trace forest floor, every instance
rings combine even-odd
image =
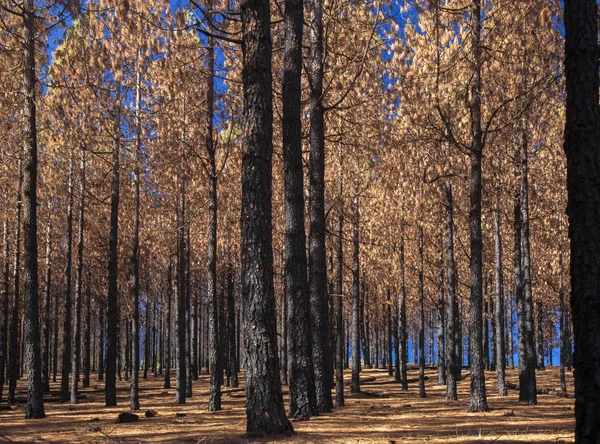
[[[384,369],[374,369],[361,372],[361,378],[376,377],[374,381],[362,384],[362,390],[370,394],[351,395],[346,385],[346,406],[307,421],[293,423],[296,433],[293,437],[278,440],[288,443],[418,443],[565,443],[574,441],[574,422],[573,399],[547,395],[538,395],[538,405],[532,408],[518,402],[518,393],[510,389],[508,397],[497,397],[496,372],[485,372],[490,413],[468,414],[469,377],[459,383],[459,402],[451,403],[445,402],[445,387],[437,385],[437,372],[433,369],[425,371],[429,378],[426,382],[427,399],[419,399],[418,383],[409,384],[409,392],[403,392]],[[251,440],[244,436],[245,428],[244,391],[237,391],[223,394],[223,411],[209,413],[206,409],[208,396],[208,377],[204,374],[193,384],[194,396],[184,405],[176,405],[174,399],[175,389],[164,390],[162,377],[140,380],[140,421],[129,424],[115,424],[118,414],[129,410],[129,382],[118,382],[118,407],[104,408],[103,382],[92,379],[92,388],[80,391],[87,396],[74,406],[53,402],[46,402],[46,418],[41,420],[25,420],[24,391],[17,394],[22,402],[10,411],[0,411],[0,442],[85,442],[92,443],[137,442],[237,443],[274,441],[266,439]],[[559,370],[555,367],[537,373],[538,388],[559,388]],[[518,383],[517,370],[507,370],[507,381]],[[410,365],[409,379],[417,378],[419,370]],[[157,417],[146,418],[143,413],[150,408],[158,413]],[[52,384],[52,392],[58,392],[60,382]],[[573,392],[572,377],[569,373],[569,393]],[[184,417],[175,419],[178,412],[187,413]],[[379,398],[371,394],[384,394],[390,397]],[[21,380],[17,387],[22,389],[25,381]],[[287,386],[283,392],[287,399]]]

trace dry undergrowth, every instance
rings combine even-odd
[[[573,400],[549,395],[538,395],[539,406],[531,407],[519,404],[517,394],[511,390],[508,397],[501,398],[496,395],[496,374],[491,372],[486,373],[489,406],[493,410],[484,414],[467,414],[469,379],[459,382],[460,401],[453,403],[445,402],[445,388],[437,385],[437,373],[428,369],[427,399],[419,399],[417,384],[411,384],[408,393],[403,393],[384,370],[364,370],[361,377],[376,376],[375,384],[363,383],[363,390],[372,393],[387,394],[388,398],[373,397],[365,394],[351,396],[346,386],[346,406],[331,413],[303,422],[294,422],[296,436],[279,440],[291,443],[327,442],[342,443],[473,443],[574,442]],[[104,408],[103,383],[93,380],[92,387],[81,392],[88,396],[75,406],[53,402],[46,403],[46,418],[42,420],[24,420],[24,405],[19,405],[11,411],[0,411],[0,441],[75,442],[182,442],[221,443],[230,442],[243,443],[252,441],[244,437],[245,417],[243,391],[225,394],[223,398],[223,411],[213,413],[206,411],[208,388],[207,376],[203,375],[194,385],[194,396],[183,406],[174,403],[174,389],[162,389],[163,379],[159,377],[140,381],[140,421],[132,424],[114,424],[118,414],[128,410],[128,381],[118,382],[118,408]],[[538,374],[538,388],[559,388],[558,368],[551,368]],[[516,370],[508,370],[507,380],[518,383]],[[159,416],[145,419],[144,412],[149,409],[155,410]],[[417,378],[417,370],[411,367],[408,378]],[[176,412],[183,412],[187,415],[176,420]],[[52,391],[58,390],[58,383],[53,383]],[[266,438],[257,442],[272,442]]]

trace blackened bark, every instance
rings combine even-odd
[[[58,366],[58,333],[59,335],[58,328],[58,292],[54,292],[53,303],[53,317],[52,315],[53,323],[53,330],[52,339],[53,343],[52,360],[52,381],[55,382],[57,381]]]
[[[173,283],[172,274],[172,261],[170,256],[168,262],[167,279],[168,283],[167,290],[167,304],[166,323],[165,327],[166,333],[166,349],[164,366],[165,364],[165,371],[164,388],[166,389],[171,388],[170,374],[171,370],[171,328]]]
[[[401,274],[399,307],[400,313],[400,324],[399,328],[400,344],[401,371],[402,391],[408,391],[407,369],[408,359],[408,339],[407,324],[406,301],[405,270],[405,224],[403,219],[401,225],[400,261],[400,276]]]
[[[312,348],[317,406],[319,412],[330,412],[333,406],[331,392],[328,360],[332,358],[329,348],[328,334],[329,328],[326,265],[325,222],[325,135],[324,108],[322,103],[323,87],[323,45],[322,0],[309,0],[308,4],[310,28],[310,56],[308,73],[310,86],[309,106],[310,110],[310,136],[309,183],[310,187],[309,210],[310,223],[309,242],[309,277],[311,316]]]
[[[72,372],[71,391],[70,395],[71,399],[71,404],[76,404],[78,395],[79,387],[81,355],[81,317],[83,282],[83,258],[85,218],[85,194],[86,190],[85,183],[85,151],[82,150],[80,154],[80,184],[78,233],[77,256],[75,300],[73,329],[72,346],[72,360],[71,364]]]
[[[505,337],[504,328],[504,309],[503,270],[502,265],[503,255],[500,222],[500,215],[498,210],[494,215],[495,251],[495,315],[496,337],[496,364],[498,383],[498,392],[499,396],[507,396],[507,389],[505,385],[506,350],[504,338]]]
[[[22,160],[18,161],[18,172],[19,176],[17,190],[16,215],[15,238],[15,247],[13,269],[13,299],[12,314],[10,328],[10,335],[7,376],[9,381],[8,388],[8,405],[13,405],[15,401],[15,395],[17,380],[19,376],[18,362],[19,356],[19,324],[20,314],[19,310],[20,288],[20,272],[21,268],[20,259],[21,228],[23,175]]]
[[[387,357],[388,375],[393,377],[393,359],[392,348],[393,344],[392,337],[393,336],[392,331],[392,311],[391,313],[392,306],[390,290],[388,287],[387,292],[387,301],[386,305],[387,325]]]
[[[322,366],[323,356],[318,354],[323,344],[321,317],[317,310],[323,310],[322,301],[325,295],[324,289],[314,286],[309,293],[307,278],[306,239],[304,223],[304,187],[302,153],[301,94],[303,0],[285,0],[285,29],[283,91],[283,117],[282,121],[284,177],[284,209],[285,217],[284,254],[286,293],[289,305],[288,322],[290,330],[289,339],[289,389],[290,393],[289,414],[297,419],[307,419],[318,412],[316,398],[315,375],[325,370]],[[315,205],[320,197],[312,194],[318,191],[318,183],[312,182],[320,177],[311,173],[311,221],[319,219],[312,211],[321,211]],[[311,229],[311,261],[316,260],[318,266],[321,253],[312,249],[323,247]],[[320,148],[319,141],[311,139],[311,160],[315,156],[312,151]],[[315,367],[313,370],[312,341],[319,336],[315,352]],[[317,304],[313,309],[313,318],[318,321],[311,327],[311,295],[313,291],[312,302]],[[313,328],[321,330],[313,336]],[[311,267],[311,277],[316,276]],[[311,125],[319,123],[311,120]]]
[[[177,288],[177,348],[176,352],[177,356],[176,379],[176,402],[184,405],[186,396],[187,369],[186,352],[186,325],[185,274],[185,204],[186,182],[185,173],[181,170],[179,180],[179,194],[177,198],[176,215],[177,237],[177,272],[176,276]]]
[[[84,337],[84,348],[82,368],[83,372],[82,387],[86,388],[90,387],[91,359],[91,287],[91,274],[88,270],[87,289],[86,287],[85,308]]]
[[[336,406],[341,407],[345,405],[344,394],[344,381],[343,377],[344,363],[345,358],[344,353],[344,327],[345,323],[343,317],[343,244],[344,207],[343,204],[343,186],[342,175],[340,174],[338,193],[338,218],[336,254],[337,257],[336,296],[337,303],[336,308],[336,328],[337,332],[336,339],[336,360],[337,364],[336,369]],[[340,167],[342,157],[340,149]]]
[[[44,418],[43,391],[41,376],[41,365],[38,290],[37,216],[37,139],[36,116],[36,88],[34,6],[33,0],[24,0],[23,5],[24,69],[24,93],[25,99],[23,116],[26,123],[24,138],[23,167],[23,187],[24,201],[23,210],[24,256],[23,281],[24,285],[24,332],[26,347],[27,399],[26,418]]]
[[[139,244],[140,208],[140,173],[141,151],[141,96],[140,91],[141,75],[138,68],[136,72],[135,120],[136,129],[135,134],[136,139],[135,146],[135,154],[133,176],[134,184],[133,219],[133,240],[132,251],[130,259],[130,286],[132,298],[132,319],[131,344],[132,360],[130,390],[130,407],[131,411],[139,410],[139,366],[140,352],[139,341],[140,337],[139,328]]]
[[[481,0],[472,0],[470,16],[471,40],[471,60],[473,72],[470,82],[470,101],[469,105],[471,117],[472,143],[470,157],[470,211],[469,215],[471,292],[470,297],[470,331],[471,337],[469,342],[471,373],[471,395],[468,410],[472,412],[484,412],[488,410],[486,394],[483,356],[482,329],[483,294],[482,283],[482,244],[481,211],[482,143],[481,106],[481,48],[480,44],[481,32]]]
[[[98,360],[98,380],[100,381],[104,380],[105,364],[105,358],[106,336],[105,332],[106,330],[105,312],[102,306],[100,301],[98,310],[99,312],[98,318],[99,330],[99,337]]]
[[[528,137],[527,124],[523,118],[521,166],[521,208],[522,222],[521,226],[522,258],[523,294],[523,303],[525,327],[524,334],[526,356],[527,385],[528,401],[529,405],[537,405],[537,398],[536,375],[535,373],[536,362],[533,297],[531,283],[531,264],[530,241],[529,216],[529,209],[528,160]]]
[[[44,301],[44,318],[42,336],[42,384],[46,392],[50,390],[50,338],[51,316],[51,280],[52,262],[51,249],[52,235],[51,212],[52,206],[49,200],[48,207],[48,221],[46,227],[46,254],[45,259],[46,268],[45,272]],[[4,369],[4,366],[0,360],[0,369]],[[1,390],[3,380],[0,384],[0,399],[1,397]]]
[[[576,443],[597,443],[600,435],[600,390],[598,382],[600,378],[600,327],[599,281],[600,275],[600,209],[599,188],[600,160],[598,156],[600,139],[600,112],[598,104],[599,76],[598,72],[599,56],[596,8],[595,0],[565,0],[564,7],[565,33],[566,37],[565,64],[567,97],[564,148],[567,158],[567,175],[569,230],[571,245],[571,302],[575,350],[573,358],[575,386],[575,439]]]
[[[446,353],[448,370],[446,400],[451,401],[458,401],[457,384],[457,373],[460,372],[460,363],[458,359],[456,343],[457,336],[456,334],[458,319],[456,290],[457,286],[456,277],[456,266],[454,253],[453,220],[453,198],[451,185],[447,183],[445,189],[445,245],[447,277],[447,290],[448,298],[447,309],[448,313],[447,318],[447,349]]]
[[[143,379],[147,379],[150,361],[151,346],[150,341],[150,324],[151,320],[150,318],[151,308],[150,295],[148,289],[146,289],[145,300],[145,310],[144,333],[144,358],[143,375]]]
[[[7,357],[8,333],[8,321],[9,299],[9,247],[8,224],[8,211],[5,209],[3,227],[3,254],[2,277],[2,299],[0,325],[0,402],[2,399],[2,395],[5,381]],[[5,195],[5,208],[7,204]]]
[[[424,302],[424,271],[423,267],[424,257],[424,237],[423,228],[420,224],[418,231],[419,231],[418,244],[418,290],[419,312],[419,332],[418,337],[419,359],[419,394],[420,398],[426,398],[425,383],[425,376],[424,372],[425,368],[425,325]]]
[[[117,357],[118,351],[118,289],[117,285],[118,273],[118,220],[120,185],[120,151],[121,121],[121,86],[118,82],[116,89],[116,103],[113,111],[114,115],[112,161],[111,213],[110,222],[108,277],[107,320],[106,364],[105,399],[106,406],[117,406],[116,390]]]
[[[280,364],[281,381],[282,385],[288,385],[288,339],[289,335],[288,324],[288,301],[286,289],[287,285],[285,275],[284,251],[282,251],[281,282],[280,320]]]
[[[275,305],[273,280],[272,225],[272,128],[273,120],[271,60],[270,5],[268,0],[244,0],[240,3],[243,39],[242,44],[243,66],[242,73],[244,100],[244,129],[242,151],[241,273],[244,324],[246,395],[247,433],[251,435],[288,435],[293,432],[293,428],[285,413],[279,375],[279,362],[277,354]]]
[[[441,242],[439,243],[442,247],[441,251],[441,255],[438,268],[439,268],[438,310],[437,315],[437,355],[438,377],[438,385],[446,385],[446,370],[445,347],[445,306],[444,283],[444,250]]]
[[[69,378],[71,362],[71,352],[72,348],[71,339],[72,317],[72,260],[73,228],[73,206],[74,180],[73,153],[71,152],[69,156],[68,189],[66,226],[67,225],[66,235],[65,272],[65,295],[63,309],[63,337],[62,341],[63,347],[61,377],[61,382],[60,399],[62,403],[69,399]]]
[[[227,360],[229,369],[228,371],[230,379],[229,387],[238,387],[239,383],[238,378],[236,358],[236,332],[235,311],[234,284],[232,265],[230,263],[227,274],[227,322],[228,326],[227,330],[228,340]]]
[[[563,282],[563,262],[562,237],[559,240],[559,277],[558,275],[559,283],[559,331],[560,359],[559,363],[560,367],[560,375],[561,391],[565,393],[567,392],[565,369],[567,357],[567,353],[566,349],[567,345],[566,318],[566,310],[564,289]],[[562,219],[559,223],[559,231],[562,227]]]
[[[358,197],[356,194],[353,199],[354,220],[353,221],[353,281],[352,294],[353,298],[352,321],[352,366],[351,393],[360,393],[360,368],[361,362],[360,357],[361,343],[360,332],[360,289],[359,232],[360,213],[359,206]]]
[[[537,369],[541,370],[545,370],[544,357],[544,334],[543,327],[544,323],[543,310],[543,304],[541,300],[536,301],[537,323]]]

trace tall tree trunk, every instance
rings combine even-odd
[[[99,313],[98,321],[99,327],[99,336],[98,359],[98,380],[100,381],[104,380],[105,364],[105,354],[106,338],[105,329],[106,325],[105,316],[105,312],[103,307],[99,305],[98,309]]]
[[[148,288],[146,288],[145,295],[145,310],[144,333],[144,358],[143,375],[143,379],[148,379],[148,374],[149,366],[151,358],[150,355],[151,351],[150,346],[150,334],[151,326],[150,328],[151,319],[150,315],[151,311],[150,293]]]
[[[281,258],[281,279],[280,324],[280,363],[281,381],[282,385],[288,385],[288,339],[289,335],[288,322],[288,304],[289,304],[286,290],[287,286],[285,274],[285,266],[284,251],[282,251]]]
[[[186,332],[185,338],[186,340],[186,398],[191,398],[193,394],[192,388],[193,378],[192,370],[191,335],[192,331],[191,312],[191,247],[190,224],[186,224],[185,272],[185,288]],[[220,385],[223,385],[222,368],[222,363],[219,369],[220,369]],[[220,352],[222,357],[221,342],[220,344]]]
[[[141,75],[138,66],[136,72],[135,118],[136,131],[135,129],[135,154],[133,174],[134,186],[133,213],[133,240],[132,251],[130,259],[130,288],[132,299],[132,320],[131,343],[132,361],[130,391],[130,407],[131,411],[139,410],[140,406],[139,401],[139,372],[140,350],[139,342],[140,338],[139,307],[139,287],[140,283],[139,274],[139,238],[140,216],[140,174],[141,152]]]
[[[37,216],[37,139],[36,116],[36,88],[34,4],[33,0],[24,0],[22,8],[23,15],[24,59],[24,93],[25,99],[23,116],[26,123],[24,138],[23,167],[23,192],[24,196],[23,215],[24,247],[24,267],[23,271],[24,293],[24,305],[26,356],[27,390],[27,399],[26,418],[45,418],[43,399],[43,389],[41,377],[41,365],[38,290]]]
[[[496,336],[496,362],[498,386],[498,396],[507,396],[507,389],[505,383],[505,370],[506,364],[504,334],[504,305],[503,282],[503,270],[502,265],[503,255],[500,222],[500,215],[498,209],[494,214],[495,253],[495,314]]]
[[[437,329],[437,354],[438,376],[438,385],[446,385],[446,371],[445,348],[445,312],[444,277],[444,251],[441,240],[440,245],[442,246],[440,259],[438,268],[439,268],[438,310],[437,317],[438,324]]]
[[[106,406],[117,406],[116,389],[117,357],[118,351],[118,288],[117,284],[118,274],[118,222],[120,183],[120,146],[121,124],[121,85],[117,82],[116,91],[116,101],[114,109],[113,145],[112,154],[112,179],[111,202],[110,232],[109,247],[108,280],[107,315],[106,370],[105,393],[105,400]]]
[[[286,290],[289,306],[288,321],[290,330],[289,345],[290,359],[289,390],[290,394],[289,414],[298,419],[307,419],[318,412],[316,395],[315,376],[320,385],[325,382],[319,372],[324,372],[323,340],[324,327],[320,311],[326,308],[322,306],[326,291],[315,284],[312,288],[313,318],[317,321],[311,327],[311,293],[308,288],[307,278],[306,239],[304,223],[304,187],[302,156],[301,93],[303,0],[285,0],[285,27],[283,93],[284,97],[282,126],[283,140],[285,233],[284,238],[284,255]],[[319,129],[312,126],[324,123],[318,120],[319,116],[312,114],[321,112],[320,105],[311,101],[311,168],[318,170],[311,174],[311,222],[316,221],[318,230],[320,222],[319,206],[321,179],[318,171],[321,165],[314,162],[321,153]],[[321,255],[320,233],[313,232],[311,223],[311,278],[322,279],[323,269],[319,270],[319,275],[314,274],[314,265],[326,266],[324,262],[320,263]],[[313,370],[313,353],[311,339],[315,340],[315,366]],[[326,411],[320,392],[319,409]],[[313,335],[315,329],[320,330]]]
[[[80,185],[79,208],[78,233],[77,256],[76,283],[72,346],[72,361],[71,366],[72,370],[71,393],[71,404],[76,404],[78,395],[80,374],[81,352],[81,317],[83,282],[83,257],[84,239],[85,217],[85,194],[86,190],[85,183],[85,176],[86,172],[85,165],[85,151],[81,149],[80,156]]]
[[[52,381],[57,382],[58,364],[58,347],[59,349],[58,340],[59,331],[58,328],[58,320],[59,312],[58,307],[59,303],[58,298],[58,292],[54,292],[53,303],[53,317],[52,315],[53,323],[53,330],[52,339],[53,343],[52,360]]]
[[[361,363],[360,356],[361,344],[360,325],[360,302],[361,296],[360,288],[359,231],[360,214],[358,197],[355,193],[353,200],[354,213],[353,236],[353,293],[352,328],[352,366],[351,389],[351,393],[360,393],[360,367]]]
[[[387,323],[387,355],[388,375],[393,377],[393,357],[392,348],[393,344],[392,337],[392,315],[391,311],[392,307],[390,290],[388,287],[387,292],[387,302],[385,306],[386,307]]]
[[[65,263],[65,295],[63,309],[63,337],[62,341],[63,347],[62,362],[60,399],[62,403],[69,399],[69,378],[71,363],[71,353],[72,347],[71,340],[72,318],[72,260],[73,228],[73,208],[74,178],[73,153],[71,152],[69,156],[68,189],[66,225],[67,223]]]
[[[46,227],[46,263],[44,291],[44,319],[42,335],[42,384],[46,392],[50,390],[50,338],[51,316],[51,282],[52,260],[51,251],[52,235],[51,212],[52,206],[49,200],[48,207],[48,221]],[[0,369],[5,369],[0,358]],[[3,380],[0,384],[0,399],[1,397],[1,390]]]
[[[167,280],[168,284],[167,289],[167,303],[166,324],[165,328],[166,332],[166,341],[165,364],[165,375],[163,388],[167,389],[171,387],[171,380],[170,376],[171,370],[171,328],[172,306],[173,281],[172,276],[172,261],[170,256],[168,260]]]
[[[426,398],[425,383],[425,376],[424,372],[425,368],[425,331],[424,296],[424,274],[423,265],[424,257],[423,246],[424,240],[423,228],[420,224],[419,228],[418,247],[419,252],[418,261],[418,289],[419,311],[419,332],[418,336],[419,358],[419,394],[420,398]]]
[[[338,188],[338,219],[336,252],[337,260],[336,298],[337,302],[336,309],[336,327],[337,331],[336,340],[336,359],[337,363],[336,370],[336,407],[343,407],[345,403],[344,396],[344,380],[343,376],[344,370],[344,327],[345,323],[343,317],[343,302],[344,298],[343,293],[343,231],[344,220],[343,191],[343,180],[340,173]],[[340,147],[340,169],[342,166],[342,152]]]
[[[21,228],[23,175],[22,160],[18,161],[18,172],[19,176],[17,190],[16,215],[15,238],[15,247],[13,269],[13,298],[12,315],[10,327],[9,357],[7,373],[9,381],[8,388],[8,404],[12,406],[15,402],[15,395],[19,369],[18,370],[19,346],[19,324],[20,314],[19,310],[20,288],[20,274],[21,266],[20,262]]]
[[[85,388],[90,388],[91,359],[91,283],[91,272],[88,270],[87,288],[86,286],[85,309],[84,336],[83,372],[82,387]]]
[[[8,205],[6,196],[5,194],[4,203],[5,207],[3,225],[3,254],[2,277],[2,300],[0,326],[0,402],[2,399],[2,395],[5,382],[8,346],[8,321],[9,299],[9,246],[8,223]]]
[[[447,183],[445,187],[445,245],[447,277],[447,290],[448,298],[447,309],[448,313],[447,318],[447,364],[448,368],[446,400],[450,401],[454,401],[458,400],[457,386],[457,373],[460,374],[460,362],[458,358],[456,342],[457,337],[456,333],[458,320],[457,303],[457,297],[456,293],[457,285],[456,266],[454,253],[453,220],[453,202],[452,189],[450,183]]]
[[[309,277],[311,316],[312,348],[317,406],[319,412],[330,412],[333,406],[331,392],[328,360],[332,358],[327,337],[329,329],[326,265],[325,224],[325,133],[324,108],[322,103],[323,87],[323,27],[322,18],[323,0],[309,0],[308,4],[310,29],[310,56],[308,72],[310,87],[309,105],[310,111],[310,156],[309,181],[310,187],[309,210],[310,221],[309,242]]]
[[[400,346],[401,368],[402,391],[408,391],[407,369],[408,359],[408,337],[407,324],[406,301],[405,270],[405,226],[404,219],[402,219],[401,224],[400,262],[400,273],[401,277],[400,288],[400,299],[399,303],[400,315]]]
[[[565,33],[566,37],[565,64],[567,98],[564,148],[567,158],[567,176],[569,231],[571,243],[571,303],[575,349],[573,358],[575,389],[575,443],[596,443],[600,434],[600,388],[598,382],[600,378],[600,343],[597,339],[600,335],[600,298],[598,282],[600,274],[600,206],[597,197],[599,193],[600,160],[597,155],[600,149],[600,112],[598,104],[598,92],[600,85],[598,68],[599,56],[596,2],[592,0],[565,0],[564,7]]]
[[[177,272],[176,276],[177,288],[177,354],[176,381],[176,402],[184,405],[187,391],[186,388],[187,377],[186,342],[186,317],[185,264],[185,226],[186,222],[185,210],[186,178],[183,161],[184,156],[182,155],[179,177],[179,191],[177,199],[176,212],[177,242]],[[183,110],[182,114],[185,120],[185,98],[183,101]]]
[[[279,363],[277,352],[275,306],[273,280],[272,227],[272,124],[273,120],[271,54],[270,7],[268,0],[244,0],[240,3],[243,39],[242,44],[243,66],[242,75],[244,99],[244,127],[242,153],[241,275],[245,341],[246,347],[245,357],[247,433],[251,435],[288,435],[293,432],[293,428],[285,413],[279,376]]]
[[[471,395],[468,410],[472,412],[484,412],[488,410],[486,394],[482,341],[482,314],[483,306],[482,271],[482,240],[481,217],[481,201],[482,151],[481,100],[481,48],[480,44],[481,34],[481,0],[473,0],[470,13],[471,43],[471,59],[473,74],[470,81],[470,101],[469,105],[471,116],[472,141],[470,159],[470,212],[469,216],[471,292],[470,297],[470,330],[471,338],[469,342],[471,367]]]
[[[521,184],[521,204],[522,222],[521,226],[523,291],[523,307],[525,326],[524,332],[527,381],[528,405],[537,405],[536,374],[535,376],[536,361],[533,299],[531,281],[531,259],[530,246],[529,213],[528,197],[529,193],[528,176],[528,134],[526,121],[523,118],[522,125]]]

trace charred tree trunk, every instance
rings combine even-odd
[[[323,365],[324,356],[315,354],[315,368],[313,368],[312,340],[321,336],[321,330],[313,336],[313,329],[324,328],[318,321],[311,327],[311,294],[308,287],[307,276],[306,239],[304,223],[304,185],[302,155],[301,92],[302,48],[303,0],[285,0],[285,26],[283,94],[286,99],[283,103],[283,117],[282,121],[284,176],[284,208],[285,218],[284,255],[286,291],[289,306],[288,321],[290,330],[289,341],[290,366],[289,371],[289,415],[299,419],[307,419],[318,413],[314,371],[325,371]],[[318,124],[317,116],[311,116],[311,159],[316,155],[312,152],[321,149],[318,138],[320,134],[313,134],[312,125]],[[316,293],[313,297],[313,303],[321,304],[326,292],[320,293],[321,289],[315,285],[311,290]],[[316,220],[313,212],[321,210],[316,206],[319,196],[311,194],[311,221]],[[311,193],[318,193],[319,183],[312,183],[320,179],[318,174],[311,174]],[[312,242],[321,242],[311,228],[311,248],[317,248]],[[322,316],[316,311],[325,308],[318,305],[314,307],[313,315],[320,320]],[[320,251],[316,251],[318,259],[311,250],[311,260],[320,260]],[[315,353],[322,352],[322,345],[318,344]],[[320,167],[316,164],[311,162],[311,169]],[[321,279],[313,273],[310,278]],[[311,113],[319,112],[311,107]],[[322,400],[318,407],[323,408]]]
[[[167,309],[165,331],[166,329],[166,341],[165,364],[165,376],[163,388],[167,389],[171,388],[171,338],[171,329],[172,307],[173,280],[172,277],[172,261],[170,256],[168,262],[167,279],[168,283],[167,292]]]
[[[507,396],[507,390],[505,384],[505,368],[506,366],[504,334],[504,311],[503,270],[502,265],[503,255],[501,234],[500,225],[500,215],[498,210],[494,215],[495,251],[495,314],[496,336],[496,363],[498,382],[498,392],[499,396]]]
[[[73,155],[71,151],[69,158],[68,188],[67,209],[67,217],[66,221],[67,227],[66,239],[65,294],[63,309],[63,337],[62,342],[63,346],[60,399],[62,403],[69,399],[69,378],[71,363],[71,353],[72,347],[71,340],[72,318],[72,260],[73,228],[73,199],[74,187],[73,183],[74,179]]]
[[[537,321],[537,369],[541,370],[545,370],[544,357],[544,334],[543,327],[544,323],[543,310],[543,304],[541,300],[536,301]]]
[[[337,363],[336,370],[336,407],[343,407],[345,403],[344,396],[344,382],[343,377],[345,360],[344,339],[344,327],[345,323],[343,317],[343,243],[344,208],[343,203],[343,186],[342,175],[340,174],[338,193],[338,221],[337,234],[336,257],[337,255],[336,298],[337,302],[336,309],[336,328],[337,332],[336,339],[336,359]],[[341,148],[340,150],[340,168],[342,165]]]
[[[600,225],[599,188],[600,160],[597,155],[600,149],[600,112],[598,104],[599,76],[598,69],[599,57],[596,3],[592,0],[565,0],[564,5],[564,14],[566,37],[565,64],[567,97],[564,148],[567,158],[567,175],[569,230],[571,245],[571,303],[575,349],[574,355],[575,405],[575,443],[596,443],[600,434],[600,390],[598,382],[600,378],[600,325],[598,321],[600,314],[598,279],[600,275]]]
[[[360,331],[360,287],[359,234],[359,228],[360,214],[358,196],[355,195],[353,201],[354,213],[353,236],[353,299],[352,322],[352,366],[351,393],[360,393],[360,367],[361,363],[360,356],[361,344]]]
[[[148,372],[151,358],[150,356],[151,352],[150,333],[151,327],[150,329],[151,317],[150,315],[151,311],[151,303],[150,298],[149,289],[146,288],[145,301],[145,311],[144,334],[144,360],[143,375],[143,379],[148,379]]]
[[[438,268],[439,268],[438,310],[437,317],[438,324],[437,329],[437,355],[438,377],[438,385],[446,385],[446,370],[445,347],[445,311],[444,282],[444,273],[443,269],[444,251],[442,246],[441,255]]]
[[[275,306],[273,280],[272,227],[272,124],[273,120],[271,59],[270,6],[268,0],[244,0],[240,3],[242,27],[242,50],[243,66],[242,75],[244,99],[244,130],[242,148],[241,268],[245,356],[247,435],[288,435],[293,432],[293,428],[285,413],[279,376],[279,363],[277,352]]]
[[[401,277],[400,288],[400,299],[399,303],[400,315],[400,329],[399,333],[400,339],[401,375],[402,385],[402,391],[408,391],[407,367],[408,361],[408,339],[407,324],[406,301],[405,270],[405,227],[404,220],[402,220],[401,225],[400,261],[400,273]]]
[[[392,307],[390,291],[388,287],[387,292],[387,301],[386,305],[387,325],[387,357],[388,375],[393,377],[393,359],[392,348],[393,344],[392,339],[392,318],[391,307]]]
[[[45,262],[46,266],[45,274],[44,299],[44,320],[42,332],[42,383],[45,392],[50,391],[50,338],[51,316],[51,280],[52,258],[51,254],[52,232],[52,227],[50,214],[51,208],[50,202],[48,206],[49,213],[46,228],[46,258]],[[4,376],[4,363],[0,357],[0,367],[2,374],[0,377],[0,399]],[[0,345],[0,350],[4,350],[1,344]]]
[[[309,209],[310,222],[309,241],[309,279],[311,318],[312,348],[317,406],[319,412],[330,412],[333,406],[331,392],[328,360],[332,358],[327,334],[329,330],[326,264],[326,252],[325,235],[326,231],[325,210],[325,133],[324,108],[322,103],[323,87],[323,45],[322,0],[309,0],[308,4],[310,29],[310,51],[308,72],[310,87],[309,107],[310,111],[310,153],[309,184],[310,188]]]
[[[23,167],[23,193],[24,197],[23,214],[24,248],[24,266],[23,271],[24,293],[24,336],[26,348],[27,398],[26,418],[45,418],[41,373],[40,338],[38,299],[38,263],[37,240],[37,139],[36,116],[36,87],[34,5],[33,0],[24,0],[22,8],[23,17],[24,57],[24,93],[25,99],[23,116],[26,123],[24,138]]]
[[[227,330],[228,340],[228,363],[230,379],[230,383],[229,386],[234,388],[239,386],[236,359],[236,329],[235,310],[234,287],[232,264],[230,264],[228,269],[227,278],[227,322],[228,326]]]
[[[446,400],[450,401],[454,401],[458,400],[457,386],[457,375],[460,371],[461,362],[458,360],[456,341],[457,337],[456,333],[458,320],[457,303],[457,297],[456,293],[457,285],[456,266],[454,253],[453,218],[453,198],[451,185],[447,183],[445,189],[445,245],[447,276],[447,290],[448,298],[447,309],[448,313],[447,318],[447,364],[448,370]]]
[[[8,405],[13,405],[15,402],[15,396],[17,380],[19,376],[18,359],[19,361],[19,323],[20,315],[19,310],[20,288],[20,272],[21,268],[20,261],[21,228],[23,173],[21,160],[19,160],[18,167],[18,171],[19,177],[17,191],[16,216],[15,239],[15,247],[13,271],[13,298],[12,315],[10,327],[9,357],[7,373],[9,382],[8,387]]]
[[[98,360],[98,380],[100,381],[104,380],[105,364],[105,358],[104,360],[105,352],[105,313],[103,307],[99,306],[99,322],[98,320],[99,328],[99,337]]]
[[[79,391],[79,387],[81,355],[81,317],[83,282],[83,259],[85,216],[85,194],[86,190],[85,183],[85,151],[82,150],[80,154],[80,185],[79,208],[78,235],[76,281],[73,331],[72,346],[72,361],[71,366],[72,370],[71,393],[71,404],[76,404]]]
[[[470,157],[470,212],[469,216],[471,292],[470,297],[470,329],[471,337],[469,343],[471,367],[471,395],[468,410],[472,412],[484,412],[488,410],[485,383],[484,365],[482,345],[483,296],[482,279],[482,240],[481,217],[481,203],[482,149],[483,151],[481,116],[481,48],[480,44],[481,34],[481,0],[472,0],[470,16],[471,40],[471,53],[473,74],[470,80],[470,100],[469,107],[471,115],[472,133],[472,141]]]
[[[523,310],[525,325],[524,333],[527,380],[527,385],[528,401],[529,405],[537,405],[536,374],[535,375],[536,362],[533,297],[531,283],[531,265],[528,197],[529,193],[528,176],[528,135],[526,122],[523,119],[521,167],[521,209],[522,221],[521,228],[523,292]]]
[[[117,284],[118,274],[118,222],[120,183],[120,146],[121,124],[121,86],[118,82],[116,89],[116,103],[113,111],[115,120],[113,130],[112,169],[111,209],[110,226],[108,277],[107,320],[106,365],[105,398],[106,406],[116,406],[117,402],[116,391],[116,383],[118,344],[118,288]]]
[[[84,331],[83,335],[84,339],[84,349],[82,367],[83,371],[82,388],[90,388],[91,359],[91,287],[91,274],[88,270],[88,275],[85,302],[85,314]]]
[[[9,299],[9,246],[8,223],[8,211],[6,195],[4,200],[5,208],[3,227],[3,254],[2,277],[2,300],[0,326],[0,402],[2,399],[2,395],[5,381],[7,357],[8,333],[8,321]]]
[[[424,301],[424,274],[423,265],[424,257],[423,246],[424,240],[423,227],[419,225],[419,230],[418,247],[419,251],[418,274],[418,289],[419,311],[419,332],[418,336],[419,358],[419,394],[420,398],[426,398],[425,383],[425,376],[424,372],[425,368],[425,324]]]

